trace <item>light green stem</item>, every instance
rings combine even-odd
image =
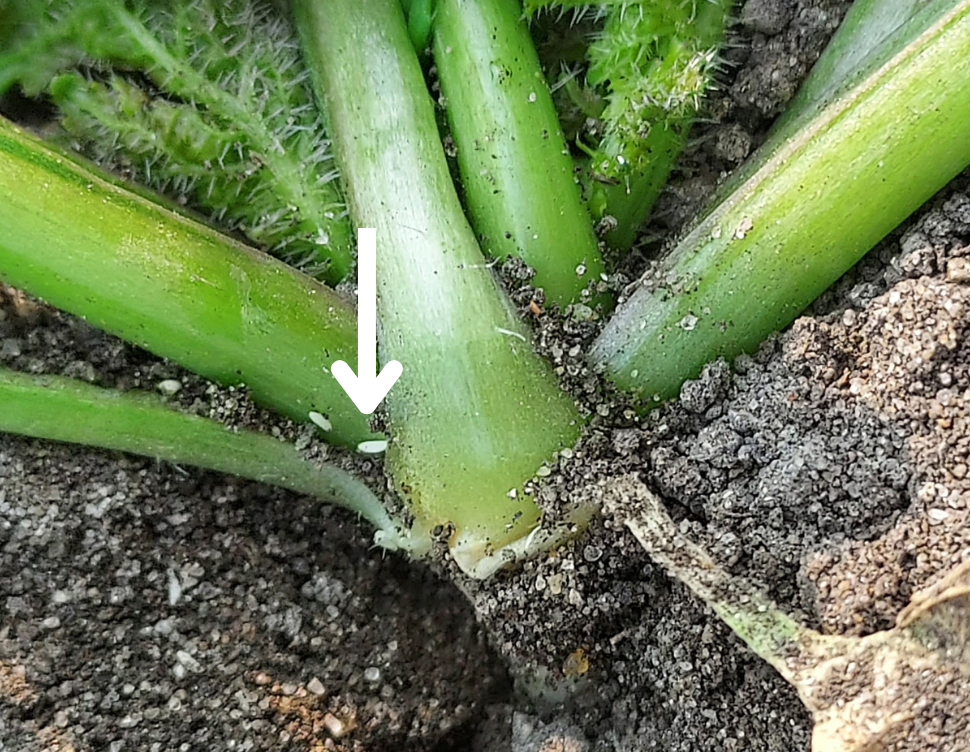
[[[684,147],[693,119],[670,122],[660,117],[644,137],[638,140],[637,148],[646,156],[636,170],[623,170],[619,177],[600,173],[596,167],[597,156],[586,162],[584,179],[589,209],[597,219],[613,218],[605,235],[607,244],[613,249],[628,250],[633,246],[641,227],[648,218],[652,207],[666,185],[672,170]]]
[[[519,257],[536,270],[534,284],[544,289],[547,301],[563,306],[580,301],[590,280],[598,280],[604,269],[591,220],[574,175],[574,167],[560,127],[558,117],[518,0],[438,0],[434,31],[434,56],[452,135],[456,142],[465,200],[483,251],[496,258]]]
[[[0,123],[0,278],[115,335],[223,384],[246,384],[256,400],[304,423],[312,410],[326,416],[332,425],[329,440],[351,446],[374,437],[365,419],[326,369],[335,359],[356,359],[356,316],[351,306],[334,292],[288,266],[124,189],[96,170],[76,162],[4,120]]]
[[[821,109],[833,101],[840,93],[850,89],[892,59],[904,44],[926,30],[954,5],[952,0],[894,0],[888,3],[883,0],[854,0],[835,35],[813,68],[810,76],[801,87],[773,128],[773,140],[777,142],[783,133],[789,136],[805,125]]]
[[[732,188],[732,192],[686,235],[657,271],[623,304],[592,348],[591,359],[622,387],[652,402],[675,395],[683,381],[698,374],[705,363],[755,349],[768,334],[789,324],[801,311],[887,233],[970,163],[970,0],[938,1],[936,20],[910,36],[898,37],[883,63],[812,112],[812,116],[799,130],[783,129],[762,148]]]
[[[436,8],[436,0],[402,0],[402,7],[404,8],[409,32],[416,51],[420,53],[424,51],[430,43]]]
[[[0,431],[57,441],[80,444],[148,456],[178,464],[183,463],[264,482],[307,494],[350,510],[362,516],[377,529],[379,542],[391,548],[411,547],[404,529],[388,515],[381,501],[367,486],[336,466],[312,464],[303,458],[293,445],[253,431],[232,431],[216,421],[179,412],[166,406],[156,395],[101,389],[73,379],[51,376],[34,376],[0,368]]]
[[[404,373],[386,400],[392,438],[386,461],[397,488],[409,499],[419,527],[454,524],[453,554],[460,565],[470,570],[490,551],[528,535],[540,517],[535,502],[521,493],[521,486],[556,449],[573,443],[579,432],[579,419],[572,402],[561,393],[548,366],[535,355],[526,333],[485,264],[455,192],[436,127],[434,109],[397,0],[294,0],[293,9],[320,98],[325,103],[352,215],[359,226],[376,228],[381,358],[401,361]]]

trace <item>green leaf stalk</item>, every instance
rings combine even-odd
[[[404,8],[407,21],[408,30],[416,51],[422,53],[430,44],[436,8],[436,0],[402,0],[402,7]]]
[[[103,329],[223,384],[246,384],[256,400],[299,422],[307,422],[310,411],[326,416],[332,427],[327,437],[335,443],[352,446],[376,438],[364,418],[327,370],[335,359],[353,360],[356,349],[356,315],[345,299],[295,269],[126,190],[96,170],[75,161],[8,122],[0,120],[0,278]]]
[[[878,65],[866,67],[848,86],[805,108],[803,118],[780,128],[741,172],[721,201],[701,219],[619,309],[592,348],[591,359],[621,387],[640,395],[648,404],[675,395],[683,381],[696,375],[707,361],[753,351],[769,333],[785,326],[880,239],[970,163],[970,131],[964,126],[970,116],[970,0],[939,0],[932,20],[910,25],[878,53]]]
[[[178,464],[187,464],[268,483],[309,495],[357,513],[377,529],[376,541],[389,549],[424,547],[420,542],[412,541],[401,525],[389,516],[380,499],[363,483],[334,465],[310,463],[293,445],[254,431],[232,431],[216,421],[182,413],[169,407],[155,394],[106,390],[76,380],[53,376],[33,376],[0,368],[0,431],[50,440],[80,444],[143,455]]]
[[[483,251],[499,260],[511,255],[522,259],[535,270],[534,284],[544,289],[547,301],[563,306],[589,299],[587,290],[590,280],[598,281],[604,269],[589,213],[585,208],[559,120],[518,0],[438,0],[434,32],[434,56],[452,135],[456,144],[465,202]]]
[[[436,125],[434,108],[398,0],[294,0],[292,6],[321,103],[325,106],[352,216],[359,226],[376,228],[380,356],[384,361],[399,360],[405,370],[386,400],[391,442],[385,459],[397,490],[409,500],[416,528],[448,530],[454,559],[467,572],[483,575],[501,563],[504,547],[528,539],[537,527],[540,513],[533,500],[522,493],[522,485],[556,449],[573,444],[579,433],[579,417],[571,401],[559,390],[549,366],[534,353],[528,335],[486,265],[455,191]]]

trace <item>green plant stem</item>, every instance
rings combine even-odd
[[[391,549],[411,546],[402,527],[390,517],[380,500],[367,486],[336,466],[313,464],[303,458],[293,445],[256,432],[231,430],[216,421],[181,413],[165,405],[156,395],[102,389],[76,380],[53,376],[34,376],[0,368],[0,430],[33,437],[92,446],[153,457],[173,463],[183,463],[276,485],[338,505],[359,514],[378,530],[378,541]]]
[[[810,75],[772,128],[772,144],[791,136],[838,96],[854,87],[892,60],[902,46],[926,30],[954,5],[953,0],[895,0],[891,4],[879,0],[854,0],[836,33],[813,68]]]
[[[898,37],[884,63],[832,99],[796,132],[782,131],[761,148],[730,193],[686,235],[657,271],[624,303],[591,349],[591,359],[622,387],[652,402],[675,395],[684,379],[697,375],[706,362],[755,349],[768,334],[789,324],[801,311],[887,233],[970,163],[970,5],[970,0],[950,0],[940,5],[937,19],[914,36]]]
[[[292,6],[321,102],[325,104],[352,216],[360,227],[376,227],[378,300],[381,357],[401,361],[404,373],[385,400],[392,438],[386,461],[397,489],[409,500],[418,528],[453,524],[452,552],[459,565],[470,572],[491,552],[531,533],[540,516],[534,501],[520,492],[521,486],[556,449],[573,443],[579,432],[579,418],[572,403],[561,393],[548,366],[534,353],[524,329],[487,268],[455,191],[437,130],[434,109],[397,0],[294,0]]]
[[[430,43],[436,8],[436,0],[402,0],[402,6],[405,11],[409,33],[416,51],[420,53],[424,51]]]
[[[612,218],[604,237],[611,248],[625,251],[631,248],[641,227],[648,218],[652,207],[666,185],[671,172],[686,143],[693,118],[680,120],[658,119],[636,146],[643,156],[640,166],[633,170],[624,170],[619,178],[599,172],[596,160],[606,152],[601,152],[586,162],[583,179],[590,211],[598,220]]]
[[[519,257],[536,270],[534,284],[544,289],[547,301],[564,306],[580,300],[590,280],[598,280],[604,269],[590,217],[585,206],[553,102],[518,0],[438,0],[434,32],[434,56],[452,135],[457,146],[465,203],[484,252],[498,258]]]
[[[589,70],[586,78],[591,85],[607,89],[607,106],[601,116],[603,134],[597,147],[591,151],[584,178],[588,205],[595,221],[612,217],[612,228],[605,234],[609,246],[624,250],[631,247],[686,143],[688,133],[711,80],[733,0],[659,0],[649,3],[610,6],[603,30],[588,47]]]
[[[223,384],[246,384],[257,401],[303,423],[311,410],[326,416],[333,427],[327,438],[350,447],[375,437],[364,418],[326,369],[336,358],[354,360],[356,349],[356,317],[352,308],[334,292],[273,258],[240,244],[121,187],[92,168],[76,162],[4,120],[0,123],[0,278],[115,335]]]

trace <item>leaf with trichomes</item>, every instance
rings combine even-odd
[[[29,2],[13,0],[14,21],[19,21],[17,38],[0,53],[0,92],[17,83],[29,94],[48,93],[61,110],[63,128],[89,157],[208,215],[222,226],[241,231],[254,242],[333,283],[343,280],[352,263],[350,229],[323,122],[313,102],[291,27],[269,5],[253,0],[164,0],[160,2],[107,0]]]
[[[614,247],[628,248],[665,182],[685,142],[687,134],[716,69],[718,47],[723,37],[725,21],[733,0],[670,0],[652,3],[634,3],[610,8],[602,31],[589,46],[587,84],[602,92],[606,103],[593,136],[599,136],[598,146],[591,148],[587,180],[588,202],[595,219],[611,215],[617,223],[608,239]]]

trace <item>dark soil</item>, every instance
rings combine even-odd
[[[114,454],[0,435],[0,750],[462,750],[531,752],[669,750],[807,750],[811,724],[796,695],[774,671],[747,650],[705,605],[656,567],[618,520],[603,517],[579,540],[486,583],[467,582],[440,561],[431,567],[380,554],[351,516],[282,491],[210,473]],[[673,402],[640,418],[586,370],[583,354],[597,324],[540,316],[538,343],[593,419],[577,448],[563,454],[536,489],[550,516],[573,500],[617,493],[619,479],[633,473],[661,494],[681,528],[731,571],[751,579],[805,623],[831,633],[862,635],[890,626],[914,590],[925,586],[970,552],[970,348],[965,339],[970,276],[970,178],[963,175],[869,255],[788,330],[732,365],[714,363]],[[710,195],[718,181],[758,146],[831,34],[848,4],[841,0],[748,0],[732,33],[725,79],[642,243],[617,275],[616,284],[631,280]],[[0,293],[0,364],[32,372],[56,372],[116,388],[153,388],[177,380],[181,407],[238,425],[273,430],[382,484],[379,465],[330,451],[304,430],[252,406],[243,393],[219,388],[9,290]]]

